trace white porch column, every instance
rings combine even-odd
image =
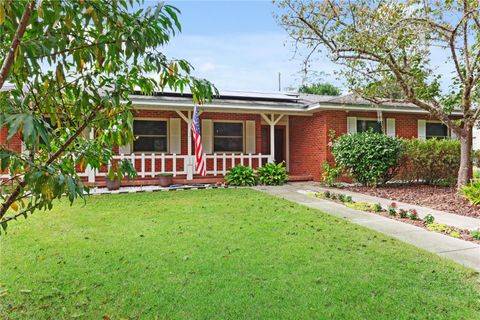
[[[88,182],[90,183],[94,183],[95,181],[95,170],[89,166],[87,166],[86,171],[88,178]],[[89,139],[94,139],[94,130],[92,127],[89,132]]]
[[[187,180],[193,180],[194,168],[194,163],[192,153],[192,135],[191,131],[192,117],[192,111],[189,110],[187,113],[187,117],[180,111],[176,111],[179,116],[187,123],[187,151],[188,157],[187,155],[186,160],[184,163],[184,165],[186,169]]]
[[[284,114],[280,114],[275,120],[275,114],[271,113],[269,118],[265,114],[261,113],[262,118],[270,125],[270,149],[269,162],[274,162],[275,158],[275,133],[274,129],[276,124],[283,118]]]

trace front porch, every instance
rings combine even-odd
[[[134,131],[134,135],[147,139],[158,138],[160,142],[165,141],[165,152],[160,152],[156,150],[141,152],[140,147],[147,145],[148,139],[144,143],[121,146],[113,157],[114,162],[126,159],[133,164],[137,172],[137,176],[133,181],[123,180],[121,185],[128,186],[137,186],[158,184],[157,175],[164,173],[172,173],[174,184],[185,184],[198,183],[219,184],[224,182],[224,177],[231,167],[241,164],[256,169],[269,162],[286,162],[287,172],[289,168],[289,115],[282,113],[261,113],[237,114],[221,112],[201,111],[200,115],[204,148],[204,156],[207,167],[207,176],[203,177],[196,174],[191,127],[193,114],[192,110],[167,110],[153,114],[143,109],[139,109],[135,119],[138,132]],[[111,164],[98,170],[93,170],[88,167],[78,174],[88,186],[105,186],[105,180]],[[231,137],[226,135],[222,135],[221,128],[227,127],[231,124],[241,128],[240,132],[231,139],[241,140],[239,150],[233,151],[216,151],[224,146],[216,140],[220,140],[229,148],[232,144],[228,141]],[[290,181],[304,181],[313,180],[312,176],[307,174],[295,175],[290,175]],[[143,123],[148,127],[146,131],[139,126]],[[163,130],[154,131],[163,126]],[[220,130],[215,126],[220,124]]]

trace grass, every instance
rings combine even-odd
[[[317,211],[248,189],[220,189],[89,197],[87,206],[60,203],[49,213],[37,213],[27,220],[11,224],[7,237],[1,236],[0,319],[102,319],[191,319],[301,319],[305,318],[342,319],[480,319],[480,294],[478,273],[380,234]]]

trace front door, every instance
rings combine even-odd
[[[279,127],[274,129],[274,133],[275,137],[274,136],[275,146],[275,150],[274,154],[275,162],[278,163],[285,161],[285,128],[281,127]]]

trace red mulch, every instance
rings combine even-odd
[[[424,206],[443,211],[450,212],[462,215],[474,217],[480,217],[480,206],[473,206],[465,199],[458,195],[456,188],[443,187],[415,184],[417,185],[394,185],[383,187],[373,188],[358,186],[344,187],[349,190],[392,200],[393,201],[399,201],[421,206]]]

